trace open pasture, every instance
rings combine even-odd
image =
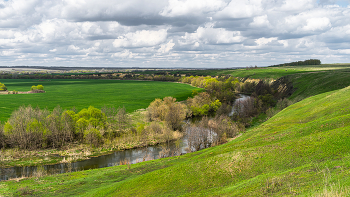
[[[223,70],[218,70],[214,73],[212,74],[219,75],[223,75],[230,74],[235,77],[261,79],[277,79],[284,76],[289,75],[305,73],[323,72],[327,72],[332,70],[335,71],[350,71],[350,64],[323,64],[319,65],[312,65],[296,66],[274,67],[259,67],[256,69],[249,69],[243,68],[245,69]]]
[[[4,122],[9,118],[12,112],[20,106],[25,105],[32,105],[34,108],[38,106],[43,109],[47,107],[50,111],[58,105],[64,109],[70,109],[74,107],[78,110],[92,106],[99,108],[104,106],[125,107],[129,113],[137,109],[145,108],[156,98],[162,98],[168,96],[174,97],[178,100],[184,100],[191,96],[192,90],[198,89],[186,84],[173,83],[167,82],[145,81],[133,81],[111,80],[27,80],[5,79],[1,79],[1,83],[5,84],[9,91],[29,91],[32,85],[42,84],[46,93],[28,94],[0,95],[0,121]]]

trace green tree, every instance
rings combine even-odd
[[[44,90],[44,86],[42,85],[37,85],[37,89],[40,90]]]
[[[6,91],[7,89],[7,88],[4,84],[0,83],[0,91]]]
[[[38,89],[37,86],[33,85],[30,90],[33,91],[37,90]]]

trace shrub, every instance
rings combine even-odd
[[[209,114],[210,113],[217,111],[220,106],[221,106],[221,102],[218,100],[213,100],[208,93],[204,92],[202,93],[200,93],[193,98],[189,98],[187,101],[188,108],[191,109],[193,117],[194,116],[204,116]]]
[[[40,90],[44,90],[44,86],[42,85],[37,85],[37,89]]]
[[[176,99],[171,97],[165,97],[163,100],[159,99],[155,99],[150,105],[147,109],[148,119],[151,121],[157,120],[160,121],[164,121],[168,124],[171,129],[176,130],[182,130],[182,127],[183,121],[186,117],[188,113],[188,111],[186,105],[182,103],[176,102]]]
[[[33,85],[30,90],[37,93],[40,92],[44,92],[44,86],[42,85],[36,85],[38,86]]]
[[[91,126],[90,126],[85,130],[84,135],[84,139],[86,143],[90,144],[95,147],[99,147],[102,143],[103,142],[102,137],[102,136],[99,130]]]
[[[6,91],[7,89],[7,88],[4,84],[0,83],[0,91]]]
[[[7,143],[12,147],[18,147],[22,149],[33,149],[40,148],[47,145],[44,142],[46,141],[47,131],[44,126],[42,120],[41,114],[39,109],[34,109],[30,106],[27,107],[21,107],[17,110],[13,112],[10,118],[4,127],[4,134],[7,140]]]
[[[33,85],[30,90],[33,91],[37,90],[37,86]]]

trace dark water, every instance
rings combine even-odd
[[[146,160],[158,159],[164,148],[162,147],[166,147],[169,151],[165,156],[170,156],[178,154],[185,154],[187,147],[187,140],[183,138],[177,148],[175,142],[169,142],[169,145],[165,143],[165,144],[146,147],[115,152],[114,153],[97,157],[93,157],[87,160],[80,161],[72,163],[66,163],[50,165],[46,165],[39,167],[39,171],[37,166],[25,167],[20,167],[0,168],[0,180],[7,180],[11,178],[28,177],[35,176],[37,172],[42,172],[47,175],[78,171],[85,170],[108,167],[118,165],[121,163],[119,162],[127,161],[132,164],[136,163],[141,162],[145,159]]]

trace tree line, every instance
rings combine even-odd
[[[320,65],[321,63],[321,61],[317,59],[311,59],[303,61],[298,61],[287,63],[286,63],[275,65],[268,66],[271,67],[276,67],[291,66],[295,66],[310,65]]]

